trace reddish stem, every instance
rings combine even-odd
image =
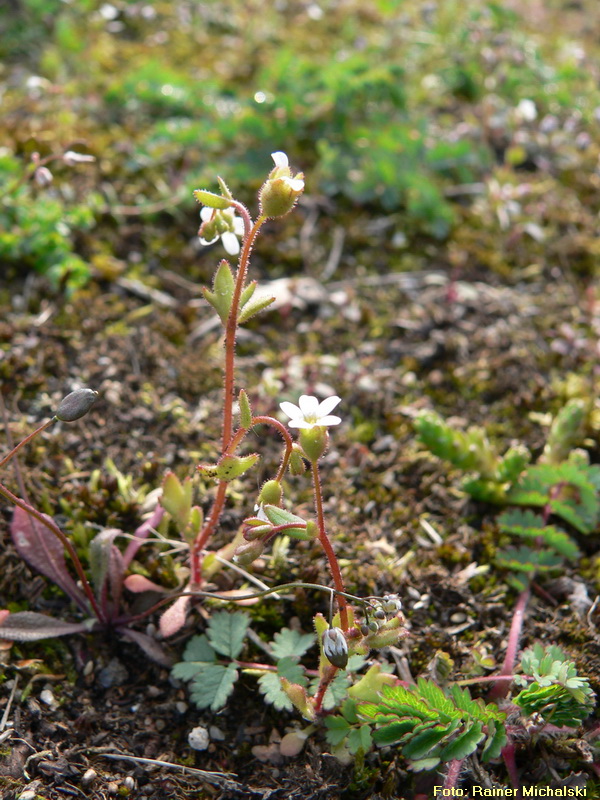
[[[227,453],[231,443],[233,426],[233,406],[235,391],[235,348],[240,300],[246,278],[251,250],[259,230],[266,220],[264,217],[259,217],[253,226],[247,211],[243,205],[236,202],[231,203],[242,214],[246,233],[242,247],[230,310],[225,327],[224,401],[223,410],[222,441],[222,455]],[[200,586],[202,578],[202,553],[208,540],[215,530],[224,507],[227,491],[227,482],[220,480],[211,511],[201,531],[193,544],[190,555],[191,579],[191,587]]]
[[[508,638],[507,649],[501,671],[499,676],[512,676],[513,674],[520,641],[526,608],[530,597],[530,589],[528,588],[519,595],[514,611]],[[505,698],[508,694],[510,687],[510,683],[503,681],[499,681],[491,689],[488,696],[489,700],[497,700]]]
[[[318,464],[315,460],[311,464],[313,480],[319,539],[327,557],[335,588],[339,592],[345,592],[344,584],[338,561],[330,541],[326,533],[322,497],[322,492]],[[339,608],[341,625],[343,631],[347,631],[349,627],[348,612],[348,604],[346,598],[338,594],[337,599]]]
[[[48,428],[59,419],[55,416],[50,419],[34,431],[27,436],[8,453],[5,457],[0,460],[0,468],[6,464],[23,446],[29,442],[39,434]]]

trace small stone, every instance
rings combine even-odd
[[[213,725],[209,727],[210,739],[214,741],[225,741],[225,733],[221,729]]]
[[[56,708],[57,704],[56,700],[51,690],[46,688],[41,691],[39,696],[41,701],[50,708],[52,709]]]
[[[175,705],[176,709],[180,714],[184,714],[186,713],[188,709],[188,705],[186,702],[182,701],[178,701]]]
[[[123,783],[126,789],[131,790],[135,788],[135,781],[133,777],[132,776],[128,776],[124,778]]]
[[[188,742],[192,749],[200,751],[207,749],[210,742],[208,730],[202,726],[198,726],[191,730],[188,736]]]
[[[84,774],[81,779],[82,786],[88,786],[93,783],[97,776],[96,770],[89,768]]]

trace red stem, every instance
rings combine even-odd
[[[508,638],[507,649],[501,671],[499,676],[510,676],[513,674],[520,641],[526,608],[530,597],[530,589],[528,588],[519,595],[514,611]],[[510,689],[510,683],[504,681],[500,681],[491,688],[488,697],[489,700],[497,700],[505,698],[508,694]]]
[[[257,235],[266,218],[260,216],[253,225],[245,207],[238,203],[231,203],[243,216],[246,232],[240,256],[238,270],[229,314],[225,327],[224,400],[222,434],[222,455],[226,454],[232,440],[233,420],[233,406],[235,391],[235,345],[238,322],[240,300],[246,278],[251,250]],[[215,530],[224,507],[227,491],[227,481],[220,481],[211,511],[201,531],[193,544],[190,555],[191,579],[191,587],[200,586],[202,579],[202,553],[208,540]]]
[[[318,463],[315,460],[311,465],[312,471],[319,538],[327,557],[335,588],[339,592],[345,592],[344,584],[338,561],[330,541],[326,533],[322,497],[322,491],[318,467]],[[347,631],[349,627],[348,613],[347,609],[348,605],[346,598],[338,594],[337,599],[339,608],[341,625],[343,631]]]
[[[0,460],[0,468],[6,464],[21,448],[39,434],[56,422],[58,418],[55,416],[50,419],[37,429],[27,436],[8,453],[5,457]]]

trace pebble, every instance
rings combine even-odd
[[[52,691],[46,688],[41,691],[39,697],[42,702],[50,708],[52,709],[56,708],[57,704],[56,700]]]
[[[81,783],[85,786],[90,785],[96,779],[97,775],[96,771],[90,767],[84,774],[81,779]]]
[[[209,727],[209,731],[210,739],[214,741],[225,741],[225,733],[221,729],[213,725]]]
[[[188,742],[192,749],[201,751],[207,749],[210,741],[207,729],[201,726],[198,726],[191,730],[188,735]]]

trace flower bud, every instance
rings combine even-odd
[[[234,555],[234,562],[241,566],[248,566],[254,562],[263,552],[265,545],[260,539],[242,543],[236,549]]]
[[[95,161],[95,157],[91,155],[83,154],[73,151],[69,150],[63,154],[63,162],[68,166],[74,166],[80,163],[90,163]]]
[[[81,388],[67,395],[61,402],[55,414],[58,419],[64,421],[74,421],[86,415],[98,397],[98,392],[88,388]]]
[[[272,218],[284,216],[291,211],[304,189],[304,177],[301,172],[293,176],[289,167],[287,156],[281,152],[271,154],[276,165],[263,185],[259,193],[260,211],[261,215]]]
[[[282,488],[280,482],[276,480],[269,480],[263,485],[257,501],[261,503],[273,505],[279,505],[282,497]]]
[[[303,458],[303,452],[297,443],[294,443],[290,457],[289,466],[291,475],[296,476],[302,475],[306,470],[306,465]]]
[[[329,435],[326,427],[320,426],[316,426],[308,429],[301,429],[299,433],[299,442],[307,458],[314,463],[323,455],[327,448],[329,441]]]
[[[330,663],[339,668],[344,669],[348,662],[348,647],[346,639],[343,632],[340,628],[335,627],[327,629],[322,636],[323,653]]]
[[[40,166],[35,170],[34,175],[34,179],[36,183],[39,187],[44,188],[48,186],[52,183],[53,179],[53,175],[49,169],[44,166]]]

